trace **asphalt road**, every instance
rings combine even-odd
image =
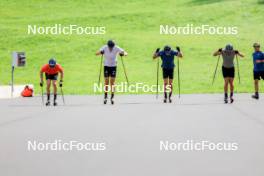
[[[42,106],[40,97],[25,99],[0,100],[0,176],[56,176],[60,175],[67,176],[74,176],[173,176],[177,175],[184,176],[264,176],[264,98],[258,101],[251,99],[249,94],[236,95],[236,100],[234,104],[223,104],[223,95],[183,95],[180,100],[175,97],[173,104],[164,104],[152,95],[146,95],[116,96],[116,105],[102,105],[102,96],[66,96],[66,106],[46,107]],[[199,143],[206,141],[212,143],[236,144],[236,150],[176,150],[171,147],[169,152],[160,148],[161,142],[167,142],[172,145],[189,142]],[[55,142],[70,143],[70,141],[97,146],[90,150],[74,150],[69,151],[63,150],[40,149],[36,151],[27,149],[29,142],[33,143],[34,141],[40,145]]]

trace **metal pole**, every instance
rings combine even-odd
[[[98,87],[101,81],[101,77],[102,67],[103,57],[103,53],[101,56],[100,68],[99,71],[100,71],[99,74],[98,85]]]
[[[219,54],[217,63],[213,77],[212,86],[214,83],[215,79],[218,67],[220,58],[220,56]]]
[[[158,99],[159,91],[159,59],[158,57],[157,64],[157,88],[156,95],[156,99]]]
[[[179,57],[177,61],[178,63],[178,85],[179,93],[179,97],[180,99],[181,91],[180,78],[180,66]]]
[[[12,67],[12,71],[11,76],[12,74],[11,81],[11,96],[13,99],[14,85],[14,71],[15,67],[13,65]]]
[[[126,80],[128,84],[129,87],[129,83],[126,71],[125,65],[123,59],[122,55],[121,57],[122,64],[123,66],[124,72],[126,79]]]
[[[241,82],[240,76],[239,63],[238,58],[236,54],[236,58],[237,66],[238,73],[239,85]]]

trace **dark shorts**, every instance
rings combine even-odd
[[[254,72],[253,76],[254,74],[254,80],[259,80],[263,79],[264,81],[264,71],[254,71],[253,74]]]
[[[174,68],[170,69],[163,68],[163,79],[168,79],[166,78],[173,79],[174,77]]]
[[[112,67],[104,66],[104,76],[105,78],[110,77],[115,78],[116,77],[116,73],[117,69],[116,67]]]
[[[223,77],[226,78],[228,77],[233,78],[235,77],[235,68],[234,67],[230,68],[222,67],[222,69]]]
[[[45,74],[46,78],[46,80],[57,80],[58,76],[58,74],[48,75],[50,74]]]

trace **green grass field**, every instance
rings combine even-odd
[[[152,85],[156,83],[156,62],[152,60],[152,55],[157,46],[162,48],[166,44],[173,46],[180,45],[185,57],[181,62],[182,93],[211,93],[222,92],[223,82],[220,69],[214,86],[210,86],[217,59],[212,57],[212,53],[220,47],[224,47],[226,43],[231,43],[246,56],[240,63],[240,68],[242,84],[236,87],[237,92],[253,92],[252,67],[252,43],[258,41],[264,45],[264,6],[263,2],[256,0],[176,0],[118,0],[114,1],[102,0],[98,1],[92,0],[67,0],[63,1],[55,0],[41,0],[37,1],[29,0],[1,0],[0,5],[0,84],[9,84],[11,79],[11,51],[25,51],[27,56],[27,67],[15,69],[15,84],[33,83],[39,93],[39,72],[41,65],[46,63],[50,57],[56,57],[57,61],[65,68],[65,94],[93,94],[93,83],[98,81],[100,57],[95,57],[95,52],[110,38],[116,39],[118,45],[127,50],[129,54],[125,61],[130,82],[141,82]],[[235,36],[229,35],[159,35],[159,24],[166,24],[178,26],[184,26],[188,24],[201,25],[205,24],[223,26],[237,26],[239,34]],[[69,25],[74,24],[81,26],[106,26],[106,35],[73,35],[69,36],[61,35],[27,35],[27,28],[28,24],[35,25],[51,26],[55,24]],[[126,81],[121,67],[119,67],[117,81]]]

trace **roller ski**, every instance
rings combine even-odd
[[[50,101],[47,101],[45,105],[48,106],[50,106]]]

